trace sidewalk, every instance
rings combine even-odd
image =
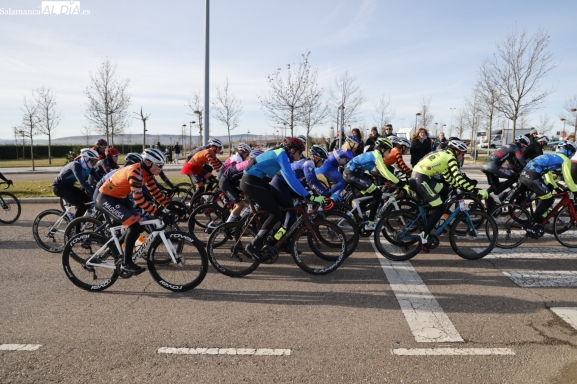
[[[32,167],[22,167],[4,168],[0,169],[0,173],[1,172],[6,175],[7,174],[58,174],[63,167],[64,166],[52,166],[48,167],[34,167],[37,169],[33,172]],[[179,164],[165,164],[164,170],[176,171],[180,171],[182,167],[182,162]]]

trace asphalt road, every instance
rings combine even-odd
[[[192,292],[177,294],[163,289],[147,274],[120,281],[102,293],[86,292],[74,286],[63,273],[61,255],[44,252],[35,243],[31,233],[32,221],[41,210],[57,205],[23,204],[23,214],[15,224],[1,226],[0,245],[3,266],[0,270],[0,383],[40,382],[87,383],[114,382],[276,382],[347,383],[351,382],[438,383],[564,383],[577,382],[577,331],[553,312],[552,307],[577,307],[575,286],[555,287],[520,287],[503,272],[517,271],[577,271],[577,253],[560,246],[552,238],[528,241],[511,255],[497,251],[480,261],[465,261],[454,254],[443,236],[440,247],[428,254],[419,254],[409,262],[392,264],[376,254],[368,240],[362,239],[358,249],[336,272],[326,276],[310,276],[299,269],[288,255],[282,255],[275,265],[263,265],[246,278],[234,279],[219,274],[211,267],[206,279]],[[5,344],[26,344],[31,350],[1,351]],[[238,355],[254,349],[281,356]],[[460,353],[441,356],[418,356],[424,349],[425,353]],[[488,353],[497,351],[508,354],[466,355],[462,353]],[[197,354],[166,354],[158,351],[177,351]]]

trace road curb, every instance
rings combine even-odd
[[[18,200],[22,203],[59,203],[60,199],[57,197],[50,197],[30,198],[22,198],[18,197]]]

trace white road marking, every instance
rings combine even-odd
[[[157,350],[157,353],[168,354],[179,354],[202,355],[243,355],[266,356],[287,356],[291,355],[291,349],[268,349],[260,348],[262,349],[240,348],[176,348],[162,347]]]
[[[402,348],[390,350],[393,355],[408,356],[436,356],[459,355],[515,355],[514,351],[508,348],[437,348],[407,349]]]
[[[577,271],[503,271],[502,273],[511,279],[513,282],[521,287],[577,287]]]
[[[496,247],[489,255],[485,256],[485,259],[507,259],[511,258],[534,259],[577,259],[577,249],[572,249],[563,247],[561,248],[525,248],[503,249]]]
[[[570,325],[574,328],[577,329],[577,307],[551,307],[550,309]]]
[[[34,351],[39,349],[42,345],[38,344],[0,344],[0,351]]]
[[[417,342],[465,342],[462,338],[446,314],[410,263],[409,261],[392,263],[379,253],[371,238],[371,243],[402,310],[402,311]]]

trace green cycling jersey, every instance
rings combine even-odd
[[[452,150],[448,149],[447,150],[434,152],[423,158],[413,169],[413,173],[419,173],[431,177],[437,174],[443,175],[445,181],[457,188],[469,191],[476,191],[476,188],[463,177],[460,171],[457,160]]]

